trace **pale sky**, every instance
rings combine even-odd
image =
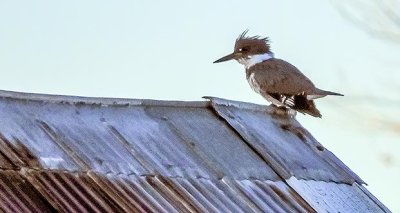
[[[83,0],[55,1],[8,1],[0,0],[0,89],[27,92],[87,96],[135,98],[172,100],[201,100],[201,96],[212,96],[261,104],[268,103],[251,90],[246,80],[243,66],[233,61],[214,65],[214,60],[231,52],[236,38],[244,29],[250,29],[248,35],[269,36],[272,42],[272,49],[276,57],[284,59],[295,65],[320,88],[345,94],[345,97],[330,97],[316,102],[323,116],[322,120],[302,115],[297,116],[298,120],[325,146],[335,154],[370,185],[366,187],[394,212],[400,212],[399,194],[400,166],[400,130],[392,128],[391,122],[400,123],[399,97],[400,63],[400,45],[372,37],[343,18],[329,1],[314,0],[304,1],[210,1],[127,1]]]

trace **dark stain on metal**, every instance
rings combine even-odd
[[[304,142],[308,141],[307,140],[305,135],[301,128],[292,126],[292,124],[280,124],[280,127],[284,130],[290,132],[294,134],[301,140]]]
[[[320,151],[324,151],[325,148],[321,145],[317,144],[319,145],[316,145],[316,148]]]
[[[313,210],[311,206],[309,206],[306,202],[301,196],[297,195],[297,197],[293,198],[293,193],[295,192],[293,189],[288,187],[287,190],[290,193],[288,194],[284,193],[283,191],[276,186],[272,184],[271,184],[268,186],[272,189],[275,194],[279,196],[282,200],[277,203],[284,203],[291,207],[291,209],[293,209],[297,211],[298,212],[314,212],[309,210]],[[300,198],[303,201],[299,202]],[[306,211],[303,210],[308,210]]]

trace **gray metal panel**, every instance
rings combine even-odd
[[[206,108],[201,108],[187,107],[183,108],[169,107],[150,107],[145,110],[166,129],[171,130],[181,139],[180,143],[185,144],[185,148],[189,150],[186,156],[192,156],[198,158],[200,162],[217,174],[219,179],[226,176],[238,179],[276,180],[280,178],[277,175],[263,159],[254,153],[232,129],[223,121],[217,118],[214,113]],[[175,149],[171,149],[174,153],[181,145],[176,143],[176,141],[169,141]]]
[[[349,173],[330,161],[330,159],[324,158],[322,153],[326,151],[323,147],[311,147],[319,144],[308,136],[308,132],[295,120],[286,116],[280,116],[272,114],[272,108],[265,106],[264,110],[257,106],[255,107],[251,104],[240,103],[212,98],[212,105],[216,112],[230,124],[266,161],[270,163],[271,167],[284,178],[288,178],[292,176],[303,179],[309,179],[329,181],[349,183],[353,183],[354,179]]]
[[[40,118],[40,124],[45,132],[61,147],[68,152],[68,154],[86,170],[92,170],[100,172],[104,174],[110,173],[137,174],[148,174],[150,171],[145,167],[137,156],[132,155],[128,147],[114,135],[112,131],[106,124],[103,115],[107,113],[108,106],[93,106],[89,105],[75,106],[61,105],[49,103],[41,107],[53,112],[45,114],[39,114]],[[111,117],[114,115],[108,115]]]
[[[387,208],[382,208],[376,203],[360,189],[356,182],[352,185],[329,182],[309,180],[299,180],[293,177],[286,181],[294,190],[316,210],[319,212],[343,212],[341,213],[350,212],[348,213],[358,212],[362,213],[369,212],[390,212]]]
[[[356,183],[353,185],[356,186],[362,191],[373,201],[385,212],[392,212],[381,202],[370,192],[363,186],[365,185],[360,185]]]
[[[0,144],[13,149],[2,149],[3,154],[9,157],[15,165],[51,169],[60,169],[72,171],[84,171],[93,170],[104,174],[111,173],[120,174],[155,175],[160,174],[167,176],[218,178],[228,176],[240,179],[248,179],[275,180],[279,179],[276,173],[241,140],[240,136],[203,105],[191,103],[187,106],[176,107],[162,102],[158,107],[154,101],[149,105],[109,105],[77,103],[73,104],[37,101],[3,98],[0,102],[0,119],[0,130],[4,137]],[[22,158],[15,153],[21,152],[20,145],[30,154],[34,156],[36,165],[27,164],[28,159]],[[5,162],[4,167],[12,168]]]
[[[3,148],[1,152],[11,160],[16,167],[25,166],[29,165],[29,156],[31,155],[35,157],[41,166],[50,169],[80,170],[81,169],[70,156],[61,149],[40,127],[36,119],[42,117],[42,115],[50,113],[53,109],[48,110],[41,104],[42,103],[8,99],[0,99],[0,132],[1,136],[0,142]],[[21,150],[29,152],[29,154],[21,157]],[[37,165],[30,165],[32,167],[37,167]]]

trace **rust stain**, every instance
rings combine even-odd
[[[276,186],[272,184],[268,185],[273,191],[273,192],[281,198],[283,202],[280,202],[286,204],[292,208],[299,212],[307,212],[311,213],[316,212],[303,198],[296,193],[293,189],[289,188],[285,189],[288,190],[285,192],[280,189]]]
[[[146,177],[146,181],[154,188],[167,200],[177,209],[182,212],[189,212],[191,213],[202,212],[199,207],[195,206],[192,202],[188,201],[177,189],[177,187],[172,183],[168,181],[161,176],[156,176],[156,178],[148,177]]]
[[[302,128],[293,126],[290,124],[281,124],[280,126],[282,129],[287,131],[290,132],[298,137],[301,141],[305,142],[307,141],[305,133]]]
[[[147,160],[146,161],[144,156],[142,156],[142,153],[134,149],[134,148],[129,142],[115,127],[111,125],[107,125],[107,126],[109,130],[114,136],[125,148],[140,164],[143,168],[144,168],[149,172],[153,170],[151,165]]]
[[[67,156],[71,156],[72,160],[85,171],[92,169],[79,157],[77,153],[72,150],[63,140],[47,123],[41,120],[38,119],[36,120],[39,125],[39,126],[49,137],[51,139],[66,153],[69,155]]]
[[[54,212],[55,208],[50,204],[48,200],[44,197],[34,188],[32,184],[25,179],[23,177],[21,174],[15,171],[0,171],[0,209],[5,212]]]
[[[0,133],[0,149],[1,157],[5,160],[1,162],[1,168],[11,169],[14,168],[20,168],[26,166],[25,162],[21,157],[17,150],[22,150],[26,152],[28,150],[25,148],[19,147],[21,148],[14,147],[10,141]],[[18,144],[19,146],[23,146],[22,144]]]
[[[303,207],[306,211],[307,212],[313,213],[317,211],[315,210],[300,196],[296,191],[291,189],[290,191],[289,189],[289,192],[292,198],[296,200],[296,203]]]
[[[133,187],[133,185],[128,184],[121,180],[114,180],[112,181],[107,178],[97,174],[93,172],[91,172],[88,174],[97,186],[94,186],[94,188],[99,188],[112,200],[121,207],[124,211],[129,212],[159,212],[151,206]]]

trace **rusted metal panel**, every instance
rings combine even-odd
[[[212,105],[216,112],[232,126],[256,152],[264,158],[278,174],[285,178],[289,178],[292,176],[303,179],[310,179],[348,183],[352,184],[355,180],[362,182],[358,177],[354,177],[352,172],[330,161],[330,158],[325,158],[323,152],[329,152],[312,138],[309,137],[309,133],[295,120],[287,116],[279,116],[271,113],[271,107],[260,108],[260,106],[255,107],[251,104],[239,103],[235,107],[235,102],[214,98],[211,98]]]
[[[15,213],[16,212],[54,212],[55,208],[49,203],[47,199],[40,194],[29,182],[24,179],[20,173],[13,171],[0,171],[0,210],[3,212]]]
[[[36,189],[38,191],[59,211],[68,212],[72,211],[83,212],[114,212],[122,211],[122,208],[107,196],[101,188],[87,175],[83,173],[77,174],[63,172],[49,171],[45,171],[39,172],[31,170],[26,173],[26,177]]]
[[[148,212],[222,212],[267,212],[271,210],[275,212],[313,212],[314,210],[299,196],[282,181],[237,180],[226,178],[219,180],[215,180],[200,178],[191,178],[152,176],[140,177],[136,176],[122,177],[124,176],[106,178],[91,172],[90,176],[109,194],[111,199],[119,199],[128,206],[140,206]]]
[[[357,212],[390,212],[386,207],[382,208],[376,203],[359,188],[357,182],[352,185],[330,182],[307,180],[299,180],[293,177],[286,181],[294,190],[316,210],[319,212],[350,212],[348,213]]]
[[[99,187],[99,188],[103,190],[106,195],[123,209],[128,212],[132,211],[147,212],[177,212],[173,205],[171,204],[164,198],[148,183],[147,179],[152,178],[145,176],[134,176],[132,175],[128,176],[122,175],[118,176],[110,175],[105,176],[91,172],[88,174]]]
[[[313,212],[312,208],[298,197],[296,193],[281,181],[235,180],[227,178],[219,180],[212,180],[201,178],[189,178],[154,176],[125,176],[105,175],[92,172],[86,173],[70,173],[59,171],[43,171],[27,170],[22,172],[6,171],[0,172],[0,208],[6,212],[42,212],[59,211],[68,212],[72,211],[87,212],[270,212]]]

